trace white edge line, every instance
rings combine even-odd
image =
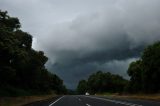
[[[63,96],[61,97],[49,105],[50,106],[51,106],[57,102],[65,96]]]

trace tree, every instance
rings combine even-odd
[[[77,87],[77,90],[78,94],[85,94],[88,90],[87,85],[87,81],[86,80],[82,80],[80,81],[79,82],[79,83]]]
[[[43,51],[35,51],[32,47],[32,36],[26,32],[22,31],[20,28],[20,23],[18,19],[19,18],[11,17],[5,12],[0,11],[0,90],[5,92],[6,88],[8,88],[7,89],[6,93],[10,92],[14,95],[21,90],[28,92],[37,93],[35,92],[39,93],[43,91],[48,92],[52,90],[56,91],[57,93],[61,93],[66,92],[66,89],[64,85],[63,86],[63,81],[57,76],[48,72],[48,71],[45,67],[45,63],[47,62],[48,58],[45,56]],[[0,91],[0,96],[1,96],[1,92]]]
[[[140,92],[149,93],[155,93],[160,91],[160,86],[159,82],[160,78],[160,42],[157,42],[152,45],[150,45],[144,49],[143,53],[140,60],[131,63],[128,69],[128,74],[131,78],[130,77],[129,87],[129,91],[134,93],[138,91]]]
[[[130,77],[130,82],[128,88],[129,86],[128,90],[133,93],[137,92],[141,92],[143,84],[142,82],[143,72],[142,66],[142,62],[143,61],[139,60],[135,62],[133,62],[130,64],[127,72],[128,74],[131,78]]]
[[[123,79],[121,76],[112,74],[108,72],[105,73],[101,71],[97,71],[99,72],[94,73],[91,75],[89,77],[87,81],[83,80],[80,81],[77,88],[78,91],[84,94],[84,92],[89,91],[90,95],[91,94],[106,92],[123,92],[125,87],[127,83],[127,80]]]
[[[14,80],[16,76],[16,70],[12,67],[11,63],[12,65],[13,58],[15,54],[17,49],[17,45],[19,41],[16,39],[14,35],[15,31],[16,31],[20,28],[20,24],[18,19],[16,18],[10,17],[8,16],[6,11],[4,12],[3,13],[0,9],[0,82],[1,84],[10,83],[10,84],[15,81]],[[8,77],[5,76],[10,76]]]
[[[149,46],[146,48],[145,49],[142,56],[142,62],[144,70],[144,78],[143,76],[144,90],[146,92],[156,92],[160,91],[160,83],[159,85],[160,77],[160,42],[158,42],[154,43],[155,44]]]

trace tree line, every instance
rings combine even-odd
[[[91,94],[106,92],[112,92],[110,93],[119,92],[123,92],[123,90],[125,86],[128,81],[126,80],[122,77],[118,75],[111,74],[110,72],[105,73],[101,71],[97,71],[99,72],[93,73],[92,76],[91,74],[87,80],[81,80],[78,85],[77,88],[77,92],[80,94],[85,94],[85,92],[89,92]]]
[[[64,85],[62,80],[56,75],[49,72],[48,71],[45,67],[45,63],[47,62],[48,58],[45,56],[43,51],[37,51],[32,48],[32,36],[26,32],[25,32],[20,29],[21,25],[18,18],[14,17],[10,17],[6,11],[5,12],[0,10],[0,96],[9,96],[37,94],[44,94],[53,91],[57,93],[66,93],[66,89]]]
[[[87,80],[83,80],[79,81],[79,83],[77,87],[77,92],[80,94],[85,94],[85,92],[88,92],[92,94],[105,92],[124,93],[122,92],[129,93],[159,93],[160,91],[160,83],[159,85],[160,77],[160,42],[155,42],[155,43],[146,47],[142,53],[140,59],[131,63],[130,64],[128,69],[127,72],[130,77],[129,81],[125,79],[121,76],[112,74],[108,72],[106,73],[99,71],[98,72],[91,75],[89,77]]]

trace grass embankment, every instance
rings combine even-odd
[[[37,101],[48,99],[54,97],[52,96],[57,96],[55,95],[51,94],[53,95],[49,95],[35,96],[29,96],[15,97],[0,97],[0,106],[20,106],[30,103]]]
[[[147,100],[160,101],[160,94],[125,94],[113,93],[115,94],[111,93],[103,93],[101,94],[96,94],[99,95],[104,96],[108,96],[112,98],[112,97],[115,98],[125,98],[138,99]]]

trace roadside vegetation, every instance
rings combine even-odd
[[[104,92],[112,92],[110,93],[119,92],[123,92],[123,90],[128,81],[121,77],[122,76],[112,74],[108,72],[106,73],[101,72],[103,71],[98,71],[98,72],[93,74],[90,76],[89,76],[88,80],[81,80],[78,85],[77,90],[78,93],[81,94],[85,94],[87,92],[91,93],[89,94],[94,94]]]
[[[23,96],[49,94],[52,92],[54,92],[58,94],[63,94],[67,92],[62,80],[56,75],[52,73],[49,72],[45,67],[45,63],[46,63],[48,59],[45,55],[43,51],[37,51],[32,48],[32,36],[26,32],[25,32],[20,29],[21,25],[18,18],[12,17],[9,16],[6,11],[4,12],[0,10],[0,97],[9,96]]]
[[[152,45],[150,45],[144,49],[144,50],[140,59],[136,61],[131,63],[129,67],[127,72],[130,77],[130,79],[128,87],[128,92],[135,93],[159,93],[160,91],[160,83],[159,85],[160,77],[160,42],[157,42]]]
[[[125,98],[134,99],[148,100],[156,101],[160,101],[160,94],[143,94],[145,93],[141,94],[119,94],[115,93],[117,94],[109,94],[111,95],[106,94],[98,94],[102,96],[103,95],[104,95],[104,98],[106,96],[112,98],[120,98],[123,99],[121,98],[127,99]]]
[[[29,96],[25,96],[11,97],[6,97],[0,98],[0,106],[21,106],[32,103],[32,102],[41,101],[47,100],[52,98],[57,96],[54,94],[50,94],[52,95],[41,95]]]

